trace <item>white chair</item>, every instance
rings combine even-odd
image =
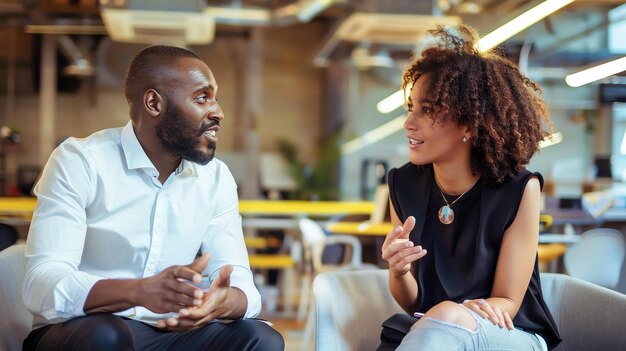
[[[298,313],[298,320],[303,320],[306,316],[306,306],[310,298],[310,290],[311,282],[314,276],[322,272],[334,270],[345,270],[372,269],[379,268],[374,265],[362,263],[362,247],[360,242],[356,237],[348,235],[327,235],[319,224],[308,218],[302,218],[298,221],[304,253],[304,279],[302,285],[301,298]],[[324,250],[327,246],[338,244],[343,245],[345,250],[343,255],[342,262],[330,264],[323,262],[323,256]]]
[[[611,289],[615,289],[618,283],[625,255],[625,244],[623,234],[618,230],[606,228],[593,229],[581,234],[580,241],[568,248],[564,256],[564,265],[567,272],[570,275],[601,286]]]
[[[380,343],[381,324],[386,318],[403,311],[390,294],[388,284],[388,271],[380,269],[368,271],[336,272],[326,272],[317,276],[313,284],[313,291],[316,302],[316,327],[315,350],[322,351],[346,351],[375,350]],[[626,343],[626,334],[623,329],[626,324],[626,296],[563,274],[541,273],[542,292],[547,305],[559,329],[563,341],[554,351],[576,351],[593,350],[614,351],[623,350]]]
[[[314,309],[312,295],[310,289],[312,280],[317,274],[328,271],[345,270],[374,269],[379,268],[371,264],[364,264],[362,261],[362,247],[360,242],[356,237],[348,235],[327,235],[319,224],[308,218],[301,218],[298,223],[301,234],[304,252],[304,274],[302,278],[301,291],[297,319],[302,322],[307,316],[307,305],[309,306],[307,321],[302,339],[302,349],[307,350],[314,327]],[[325,246],[339,244],[343,245],[345,249],[342,262],[334,264],[330,264],[323,262],[322,258]]]
[[[356,237],[348,235],[327,235],[319,224],[308,218],[303,218],[299,220],[299,227],[302,237],[305,253],[305,260],[310,260],[314,274],[329,270],[346,269],[358,269],[363,266],[362,259],[362,247],[360,242]],[[344,254],[343,261],[336,264],[327,264],[322,261],[323,252],[327,245],[342,244],[348,252],[348,254]]]

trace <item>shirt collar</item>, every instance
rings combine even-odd
[[[198,172],[197,168],[198,166],[196,163],[183,159],[175,171],[176,175],[193,176],[198,177]]]
[[[138,140],[131,122],[130,120],[122,130],[121,137],[121,142],[128,169],[140,169],[145,168],[152,169],[156,169],[146,154]],[[183,159],[175,171],[176,175],[182,174],[191,176],[193,175],[198,176],[197,165],[194,163]]]
[[[132,124],[133,123],[129,121],[126,126],[122,129],[121,138],[121,142],[127,165],[129,169],[133,169],[150,168],[155,169],[155,167],[147,156],[135,134]]]

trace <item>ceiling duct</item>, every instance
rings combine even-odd
[[[143,43],[166,43],[179,45],[188,44],[208,44],[214,39],[215,25],[214,19],[210,15],[203,12],[198,0],[179,0],[175,2],[160,0],[100,0],[102,17],[108,32],[112,39],[117,41]]]
[[[59,49],[70,62],[68,66],[63,69],[64,74],[78,76],[93,76],[95,72],[95,68],[87,57],[83,50],[72,38],[67,35],[60,35],[57,42]]]
[[[95,68],[90,59],[90,50],[83,44],[89,40],[84,36],[79,39],[80,43],[68,35],[68,30],[72,27],[64,23],[66,21],[58,21],[54,24],[46,24],[52,22],[46,15],[37,8],[33,6],[29,6],[29,17],[35,24],[30,24],[25,27],[25,33],[50,34],[54,34],[58,36],[56,42],[59,50],[68,61],[68,65],[63,69],[63,73],[67,75],[82,77],[89,77],[95,75]],[[82,24],[85,25],[85,20]]]
[[[394,60],[390,57],[389,52],[385,50],[378,50],[376,51],[371,49],[371,43],[367,41],[363,41],[363,42],[359,44],[352,50],[351,57],[352,62],[356,67],[364,69],[374,67],[382,67],[386,68],[393,67],[395,64]]]
[[[382,0],[376,1],[354,0],[355,10],[354,12],[338,22],[329,34],[313,60],[314,65],[320,67],[326,67],[330,62],[332,55],[341,44],[346,42],[355,44],[362,43],[370,43],[379,47],[384,46],[391,50],[400,48],[406,51],[412,51],[425,35],[427,30],[431,29],[437,25],[457,25],[461,23],[460,17],[454,16],[441,16],[437,7],[430,1],[396,0]],[[372,59],[373,66],[380,66],[377,60]],[[362,46],[356,45],[355,49],[360,50]],[[363,61],[363,54],[357,55]],[[371,55],[378,55],[376,52]]]
[[[354,13],[344,20],[335,33],[338,39],[353,42],[369,41],[375,43],[406,45],[415,45],[423,38],[427,30],[431,29],[438,24],[451,25],[455,25],[460,23],[460,19],[457,17],[410,14],[396,14],[364,13],[358,12]]]
[[[308,22],[330,7],[341,4],[347,4],[349,0],[300,0],[289,4],[270,9],[268,8],[245,6],[241,5],[239,1],[234,1],[231,6],[209,6],[205,8],[204,12],[209,14],[215,19],[216,23],[222,24],[239,25],[277,25],[284,26],[299,23]]]
[[[21,15],[25,14],[25,8],[24,4],[20,1],[16,0],[10,1],[12,0],[5,0],[0,2],[0,17],[5,17]]]
[[[494,7],[494,3],[498,0],[438,0],[438,5],[441,10],[446,13],[451,14],[477,14],[490,8]]]
[[[204,6],[204,1],[192,0],[180,0],[175,2],[162,0],[100,0],[102,16],[109,34],[116,41],[144,43],[205,44],[210,43],[214,38],[216,24],[255,26],[264,25],[287,25],[302,22],[307,22],[329,7],[341,3],[346,3],[347,0],[301,0],[272,9],[259,7],[243,6],[240,1],[234,1],[231,6]]]

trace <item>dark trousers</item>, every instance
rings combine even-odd
[[[61,323],[46,326],[33,330],[24,341],[24,351],[73,350],[114,350],[118,351],[135,350],[240,350],[276,351],[284,350],[284,340],[278,332],[263,322],[255,320],[239,320],[228,323],[214,322],[197,329],[186,332],[167,332],[137,321],[108,314],[95,314],[87,316],[80,317]]]

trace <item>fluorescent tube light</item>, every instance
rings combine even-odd
[[[483,37],[478,41],[477,48],[482,52],[486,51],[490,49],[542,19],[548,16],[563,7],[575,0],[547,0],[527,11],[488,34]],[[377,104],[377,108],[380,113],[388,113],[401,106],[404,102],[404,97],[401,91],[397,91]],[[380,107],[383,101],[386,101],[384,105],[384,109]]]
[[[370,131],[359,137],[347,142],[341,146],[341,150],[344,155],[354,152],[366,146],[374,143],[402,129],[406,116],[402,115]]]
[[[540,148],[545,148],[559,143],[562,141],[563,137],[561,132],[556,132],[558,133],[554,133],[549,136],[548,136],[538,143]]]
[[[235,22],[240,21],[253,21],[266,22],[270,20],[271,16],[269,11],[265,9],[257,8],[224,7],[207,7],[203,12],[222,21],[231,21]]]
[[[410,87],[407,87],[406,92],[399,90],[386,98],[382,100],[377,103],[376,107],[379,112],[384,114],[389,113],[393,111],[404,103],[405,95],[410,95]],[[398,101],[400,104],[398,105]]]
[[[483,37],[477,42],[477,48],[482,52],[486,51],[494,47],[537,22],[574,1],[575,0],[547,0],[532,8]]]
[[[568,85],[572,87],[578,87],[594,81],[599,80],[626,70],[626,56],[623,57],[603,64],[601,64],[567,76],[566,76],[565,80]]]

